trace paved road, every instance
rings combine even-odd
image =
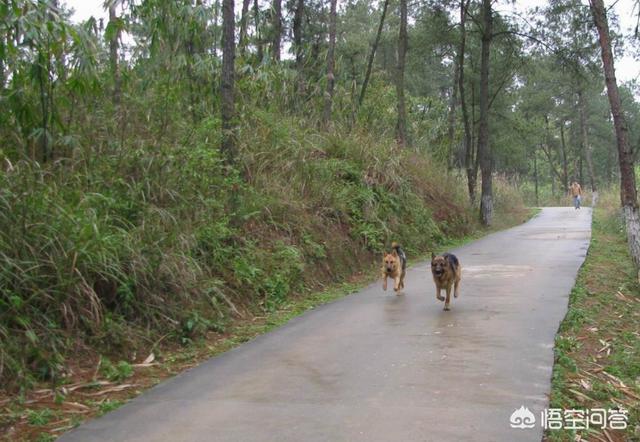
[[[546,208],[536,218],[521,226],[486,237],[454,251],[464,266],[460,298],[452,300],[452,312],[442,312],[442,303],[436,301],[427,263],[417,264],[408,271],[404,295],[383,292],[379,282],[358,293],[309,312],[278,329],[211,360],[156,387],[116,411],[92,421],[63,436],[62,441],[507,441],[540,441],[542,431],[538,422],[533,429],[510,429],[509,416],[523,404],[538,416],[547,403],[553,359],[554,334],[567,309],[568,295],[589,245],[591,209]]]

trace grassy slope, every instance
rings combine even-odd
[[[592,239],[587,257],[579,273],[577,282],[571,294],[569,310],[561,325],[556,341],[556,360],[553,373],[551,400],[551,407],[565,409],[614,408],[621,406],[630,410],[629,427],[626,432],[618,431],[579,431],[580,440],[573,430],[550,430],[545,437],[550,441],[598,440],[605,441],[640,440],[640,287],[634,277],[635,273],[628,251],[624,231],[618,213],[615,197],[611,194],[601,199],[600,205],[594,212]]]
[[[237,320],[225,333],[210,333],[186,346],[168,345],[157,349],[154,354],[155,360],[147,365],[129,365],[131,371],[116,366],[112,372],[108,372],[98,366],[82,368],[78,366],[67,388],[81,387],[64,395],[55,395],[52,390],[44,388],[17,398],[6,397],[0,404],[4,409],[0,414],[0,421],[9,424],[3,440],[29,440],[46,441],[53,440],[63,432],[76,426],[88,418],[99,416],[118,407],[159,382],[220,353],[224,352],[282,325],[309,310],[355,292],[378,277],[378,263],[373,263],[366,271],[351,275],[348,282],[334,284],[328,289],[294,297],[279,309],[260,316]],[[462,237],[444,242],[438,248],[453,248],[495,231],[521,223],[537,213],[538,209],[518,210],[501,212],[491,229],[477,229]],[[412,259],[413,263],[423,258]]]
[[[382,250],[392,240],[400,241],[412,257],[479,233],[475,210],[468,205],[463,182],[423,152],[395,150],[393,140],[353,129],[322,132],[298,119],[253,110],[244,114],[239,147],[242,178],[226,169],[213,146],[220,129],[216,120],[205,120],[197,127],[173,132],[170,140],[139,133],[134,145],[117,148],[105,147],[99,156],[92,149],[44,168],[18,161],[13,169],[0,172],[0,270],[0,307],[0,379],[6,390],[0,393],[0,433],[32,439],[43,429],[62,431],[83,418],[110,409],[155,382],[267,330],[314,305],[344,293],[338,284],[366,282]],[[528,215],[515,189],[496,181],[496,227],[522,222]],[[151,367],[140,366],[151,352],[156,359]]]

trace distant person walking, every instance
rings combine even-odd
[[[570,193],[573,198],[573,201],[575,209],[580,209],[582,192],[581,187],[575,180],[571,185],[570,188]]]

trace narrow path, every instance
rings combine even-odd
[[[427,263],[417,264],[408,271],[404,295],[383,292],[379,282],[360,292],[302,315],[279,329],[213,359],[154,388],[114,412],[90,422],[63,436],[62,441],[526,441],[541,441],[540,413],[547,405],[553,359],[554,336],[567,308],[569,293],[586,254],[590,237],[591,210],[566,208],[546,208],[536,217],[524,225],[491,235],[454,251],[464,266],[460,298],[452,300],[452,311],[444,312],[435,295]],[[510,414],[524,404],[538,417],[534,429],[510,429]]]

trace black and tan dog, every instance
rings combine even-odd
[[[387,278],[392,278],[394,281],[394,290],[397,292],[404,287],[404,277],[405,279],[407,261],[405,253],[398,243],[392,241],[392,248],[391,252],[386,252],[383,257],[382,273],[383,283],[383,289],[387,291]]]
[[[455,255],[447,253],[435,256],[432,252],[431,269],[436,288],[436,299],[440,301],[445,301],[444,310],[449,310],[451,288],[454,287],[454,297],[458,298],[459,292],[459,285],[461,278],[461,266],[458,259]],[[440,295],[442,289],[446,289],[446,299]]]

